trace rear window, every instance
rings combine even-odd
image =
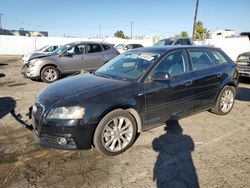
[[[223,54],[218,51],[211,51],[212,54],[214,58],[216,63],[219,64],[227,64],[228,63],[227,60],[223,55]]]

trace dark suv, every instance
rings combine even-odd
[[[34,134],[41,145],[51,147],[65,149],[88,149],[93,145],[100,151],[108,155],[116,155],[121,153],[128,149],[134,142],[136,134],[150,129],[157,126],[161,125],[170,119],[176,120],[202,111],[209,110],[220,115],[224,115],[230,112],[233,107],[238,83],[238,72],[234,63],[221,49],[209,47],[179,46],[172,47],[152,48],[142,48],[129,51],[116,57],[100,68],[94,74],[86,74],[61,80],[50,85],[40,92],[34,105],[31,109],[32,126],[27,125],[28,128],[33,129]]]

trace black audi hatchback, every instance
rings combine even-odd
[[[158,47],[142,48],[129,51],[115,58],[100,68],[93,74],[85,74],[61,80],[49,85],[40,92],[31,111],[32,125],[33,132],[38,141],[41,145],[55,148],[68,149],[88,149],[93,146],[101,152],[107,155],[116,155],[125,151],[133,144],[136,134],[150,129],[163,124],[170,119],[176,120],[202,111],[209,110],[220,115],[224,115],[230,112],[233,107],[238,83],[238,74],[236,66],[230,58],[220,49],[211,47],[179,46],[171,47]]]

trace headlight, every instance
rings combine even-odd
[[[34,66],[35,64],[39,59],[35,58],[37,59],[33,59],[28,62],[29,66]]]
[[[78,119],[82,119],[85,113],[85,108],[79,107],[80,106],[76,106],[72,107],[61,107],[53,109],[50,111],[47,117],[49,119],[74,119],[74,120]]]

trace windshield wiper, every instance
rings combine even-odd
[[[105,78],[112,79],[112,77],[104,74],[100,74],[98,72],[97,74],[95,73],[96,76],[104,77]]]

